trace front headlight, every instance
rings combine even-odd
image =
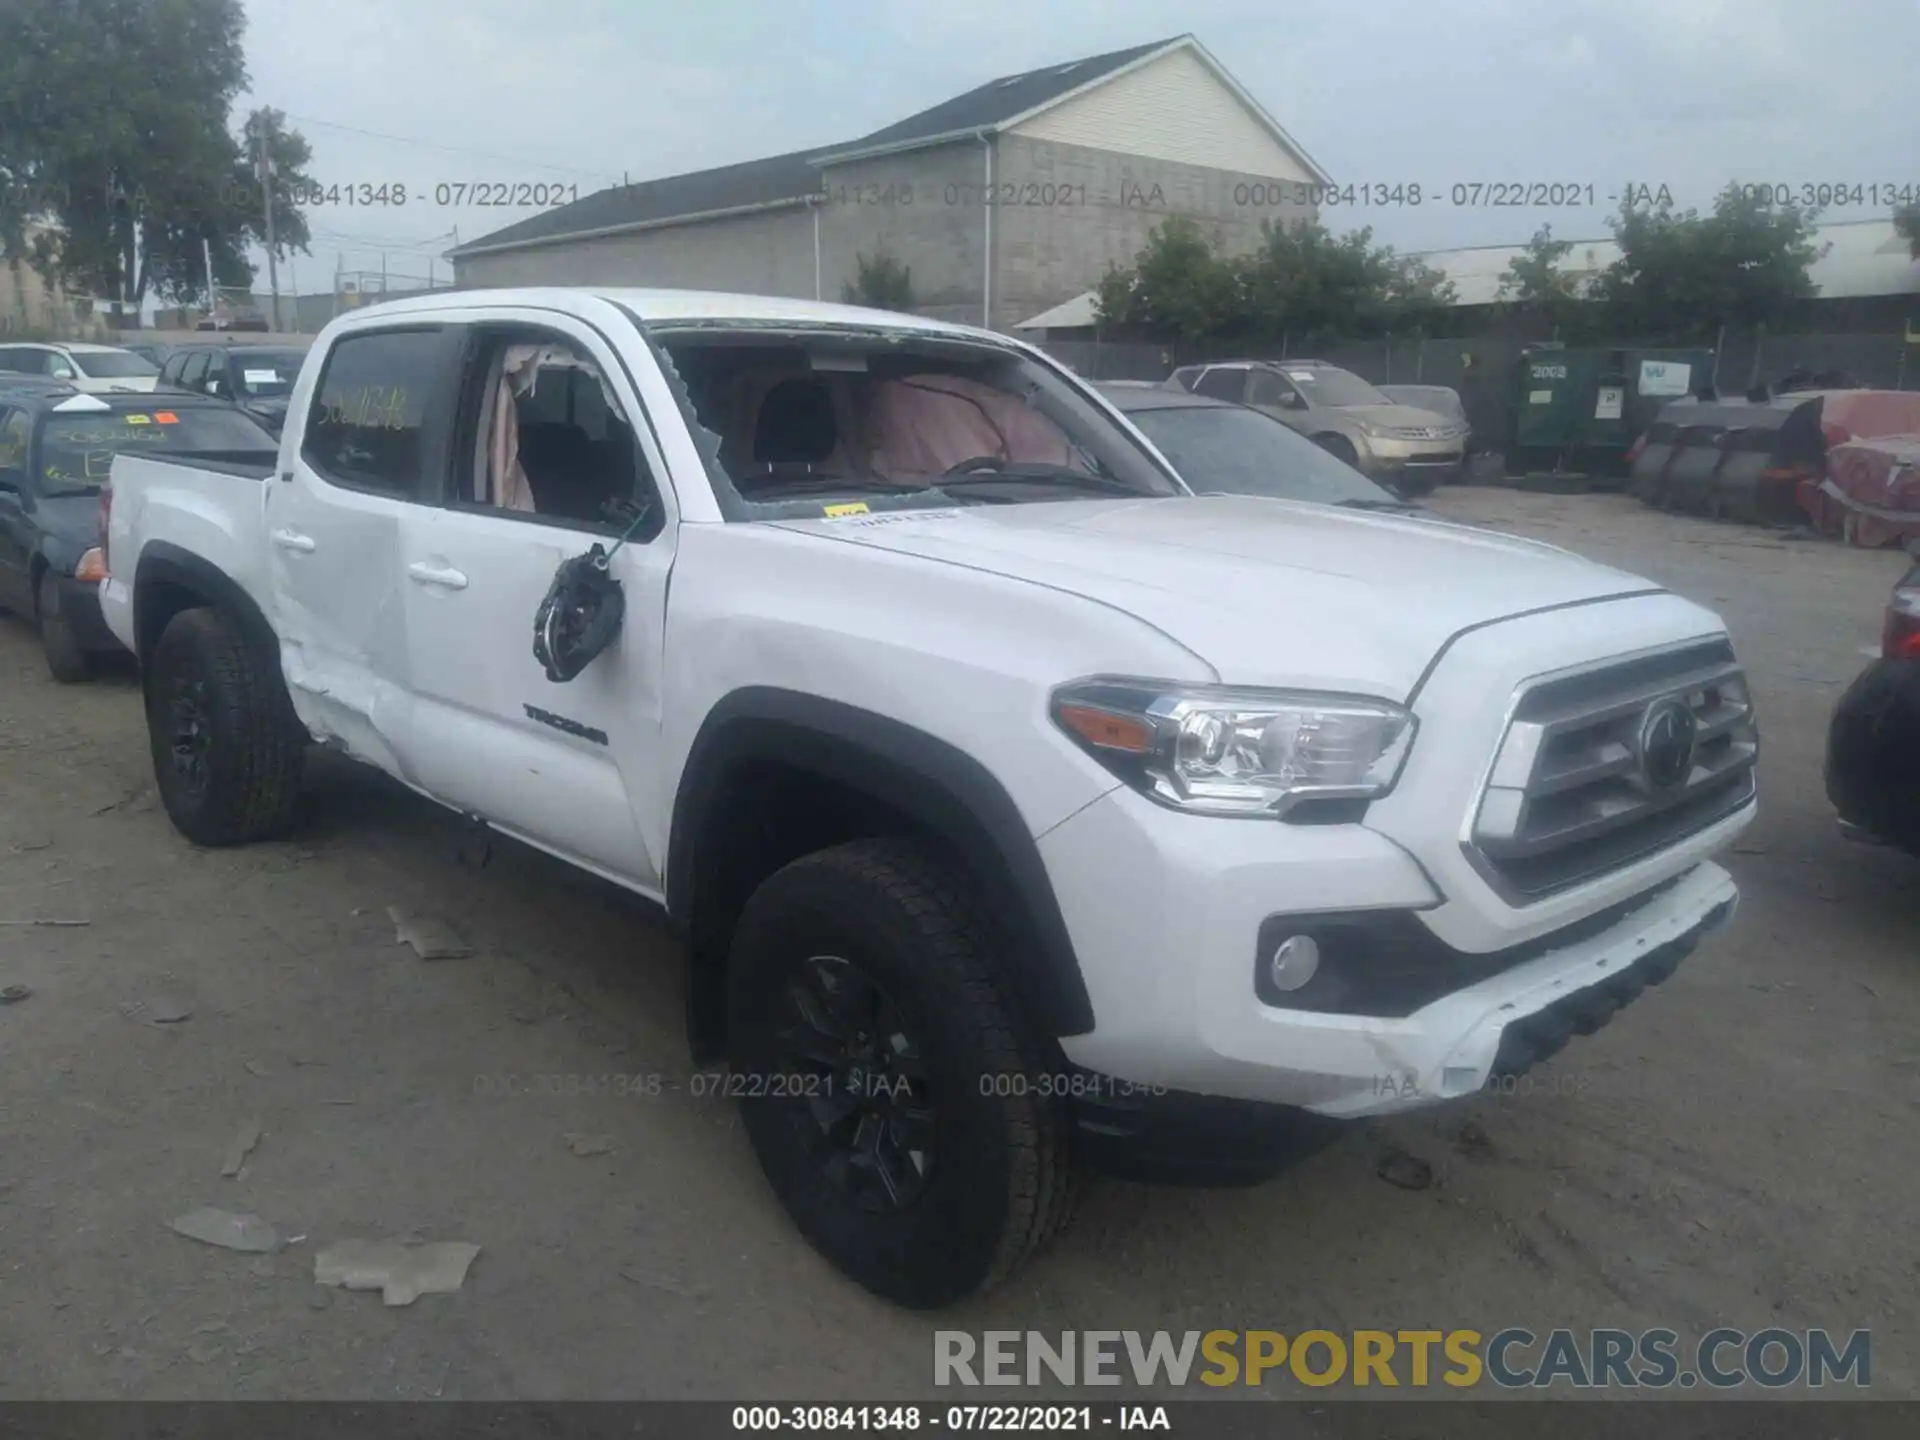
[[[1371,438],[1389,438],[1395,434],[1394,427],[1381,425],[1363,420],[1354,420],[1354,424],[1362,433]]]
[[[1054,692],[1051,709],[1055,723],[1103,765],[1157,801],[1178,809],[1201,814],[1278,817],[1304,799],[1370,799],[1385,794],[1395,782],[1412,743],[1417,722],[1405,708],[1380,700],[1317,693],[1170,685],[1131,679],[1102,679],[1067,685]]]

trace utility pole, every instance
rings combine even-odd
[[[208,292],[208,315],[210,319],[216,317],[218,300],[211,257],[210,242],[203,236],[203,261]]]
[[[277,270],[272,163],[267,144],[266,125],[256,126],[256,141],[258,153],[258,168],[263,194],[266,245],[269,268],[272,309],[272,327],[277,333],[281,328],[280,302]]]

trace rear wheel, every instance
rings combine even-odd
[[[997,973],[1002,949],[985,913],[949,865],[910,840],[864,840],[805,857],[773,875],[749,900],[738,925],[729,964],[729,1028],[733,1075],[749,1137],[771,1186],[808,1241],[852,1278],[887,1299],[915,1308],[943,1306],[1002,1281],[1067,1222],[1077,1184],[1068,1148],[1069,1118],[1061,1101],[1043,1094],[1039,1047],[1026,1033],[1021,1006]]]
[[[170,819],[186,838],[205,846],[228,846],[271,837],[290,825],[298,797],[306,740],[291,721],[279,674],[251,649],[232,620],[217,609],[199,608],[179,612],[168,623],[145,669],[147,721],[157,786]]]
[[[87,679],[92,674],[89,658],[62,609],[58,579],[49,569],[41,574],[37,594],[37,622],[43,650],[49,670],[54,679],[62,683],[75,683]]]
[[[1358,454],[1352,442],[1342,435],[1330,432],[1314,436],[1314,443],[1327,452],[1351,466],[1358,468]]]

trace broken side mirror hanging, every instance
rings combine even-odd
[[[567,559],[557,568],[551,585],[537,613],[534,626],[534,654],[551,682],[562,683],[572,680],[615,639],[621,627],[624,611],[624,590],[610,572],[610,554],[596,542],[587,553]]]

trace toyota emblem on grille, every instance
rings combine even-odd
[[[1684,782],[1692,771],[1697,735],[1697,722],[1692,709],[1681,700],[1669,697],[1656,701],[1644,712],[1639,732],[1639,758],[1641,773],[1648,785],[1657,790],[1669,790]]]

